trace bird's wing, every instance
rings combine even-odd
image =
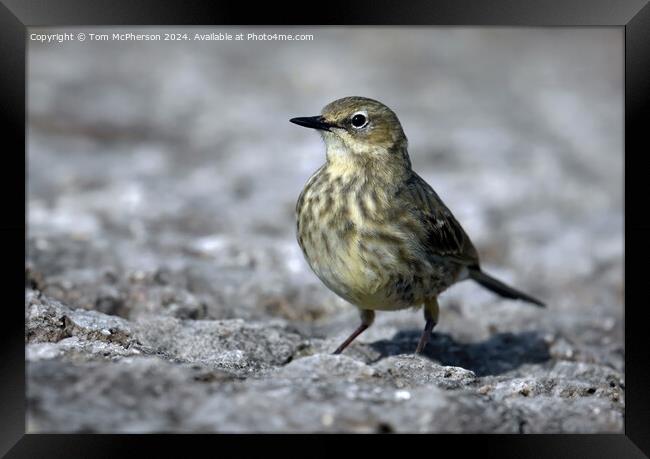
[[[471,241],[459,223],[435,192],[420,176],[413,172],[411,177],[404,183],[399,192],[402,196],[399,202],[409,202],[408,213],[419,222],[418,230],[413,233],[423,251],[433,257],[455,262],[468,266],[479,266],[478,254]]]

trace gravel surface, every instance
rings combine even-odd
[[[615,28],[311,28],[245,29],[241,32],[313,33],[311,42],[103,42],[28,44],[28,226],[25,297],[28,432],[622,432],[624,411],[623,254],[623,34]],[[544,310],[499,298],[469,281],[453,287],[441,296],[441,316],[424,356],[413,355],[424,322],[420,311],[378,312],[376,323],[340,356],[330,354],[358,324],[357,310],[326,289],[309,269],[295,240],[294,203],[308,176],[325,160],[322,143],[316,134],[288,123],[290,117],[315,115],[330,101],[350,94],[376,98],[397,111],[408,137],[414,169],[434,187],[473,239],[487,271],[548,303]]]

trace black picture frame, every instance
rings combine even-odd
[[[25,434],[25,342],[20,305],[24,300],[17,266],[25,261],[25,245],[18,241],[26,232],[25,183],[26,177],[26,28],[30,26],[235,24],[242,25],[272,24],[277,25],[429,25],[526,26],[616,26],[625,28],[625,322],[626,397],[625,433],[618,435],[547,435],[473,436],[459,440],[456,436],[418,437],[418,441],[434,455],[443,445],[462,452],[471,445],[480,449],[482,455],[505,457],[570,457],[575,458],[648,457],[650,453],[650,375],[646,350],[650,347],[643,315],[649,300],[643,290],[650,249],[650,213],[647,209],[647,169],[643,164],[648,148],[644,138],[650,103],[650,8],[648,0],[562,0],[419,1],[402,2],[359,0],[353,1],[297,2],[278,5],[268,2],[256,2],[253,6],[242,2],[166,1],[0,0],[0,77],[3,136],[5,166],[0,184],[5,200],[0,228],[3,236],[6,289],[11,294],[5,298],[0,365],[1,401],[0,453],[12,458],[63,457],[110,457],[146,451],[148,456],[170,455],[172,443],[182,441],[197,447],[207,447],[216,454],[246,455],[252,447],[271,447],[278,450],[310,452],[315,446],[310,436],[261,436],[252,441],[247,436],[81,435],[55,435]],[[329,442],[318,442],[319,450],[341,450]],[[387,436],[374,437],[369,445],[383,447]],[[417,446],[408,437],[409,451]]]

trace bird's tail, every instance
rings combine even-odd
[[[494,292],[503,297],[513,299],[520,299],[526,301],[539,307],[545,307],[544,303],[528,295],[513,288],[494,278],[480,270],[479,267],[469,269],[469,277],[484,287]]]

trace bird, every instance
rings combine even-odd
[[[336,100],[323,107],[320,115],[291,118],[289,122],[319,131],[325,144],[326,162],[310,176],[298,198],[295,211],[297,241],[310,268],[330,290],[359,309],[361,324],[333,353],[339,354],[373,323],[376,311],[390,311],[423,307],[425,325],[415,353],[422,353],[438,320],[439,312],[438,296],[449,287],[468,278],[502,297],[521,300],[540,307],[545,306],[540,300],[509,286],[482,270],[477,251],[464,229],[431,186],[413,170],[408,151],[408,141],[397,115],[383,103],[366,97],[352,96]]]

